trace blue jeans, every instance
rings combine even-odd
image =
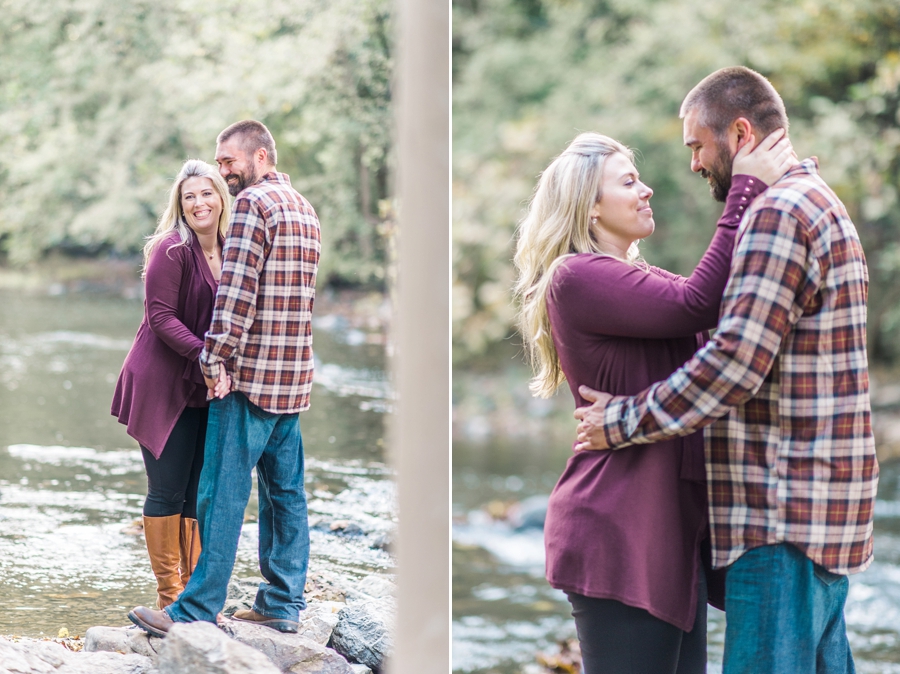
[[[723,674],[855,674],[855,669],[847,637],[843,611],[849,584],[847,577],[831,573],[810,560],[797,548],[787,543],[755,548],[747,552],[728,568],[726,580],[726,633]]]
[[[259,491],[259,557],[261,573],[266,582],[261,582],[253,608],[259,613],[274,618],[296,620],[306,604],[302,596],[305,585],[309,554],[309,533],[306,498],[304,490],[304,459],[298,414],[275,414],[267,412],[252,403],[241,392],[232,392],[223,399],[211,401],[210,406],[204,464],[200,479],[198,499],[198,516],[202,549],[196,568],[179,599],[165,609],[175,622],[205,621],[214,622],[216,614],[223,608],[235,559],[245,510],[251,491],[251,470],[256,465]]]

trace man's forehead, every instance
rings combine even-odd
[[[244,154],[243,150],[239,142],[239,139],[233,137],[217,144],[216,151],[216,159],[231,159],[238,158]]]

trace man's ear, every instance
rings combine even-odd
[[[735,152],[739,151],[750,139],[753,128],[751,122],[747,119],[743,117],[739,117],[733,121],[730,129],[732,138],[734,138],[736,142]]]
[[[268,157],[266,149],[261,147],[257,149],[257,159],[260,164],[266,165]]]

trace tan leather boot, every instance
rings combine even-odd
[[[183,587],[179,573],[181,518],[180,514],[166,517],[143,517],[144,533],[152,569],[157,581],[157,608],[161,609],[173,603],[181,592]]]
[[[201,548],[198,520],[191,518],[181,517],[180,540],[180,575],[182,587],[186,587],[200,556]]]

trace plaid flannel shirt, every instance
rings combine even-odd
[[[293,189],[287,174],[269,172],[256,184],[242,191],[236,198],[223,252],[223,267],[211,324],[200,359],[203,375],[212,378],[218,377],[219,363],[224,363],[233,380],[233,390],[241,391],[256,405],[271,413],[291,413],[308,409],[313,372],[311,316],[315,294],[315,282],[320,251],[320,227],[315,211],[305,198]]]
[[[739,228],[729,280],[723,296],[718,330],[712,339],[674,374],[634,397],[613,399],[605,412],[604,431],[612,448],[686,434],[706,425],[705,444],[714,568],[733,564],[745,551],[759,546],[787,542],[799,547],[811,560],[838,574],[860,572],[871,563],[873,547],[873,515],[878,473],[871,423],[866,347],[867,268],[858,235],[842,203],[818,175],[816,159],[804,160],[751,204]]]

